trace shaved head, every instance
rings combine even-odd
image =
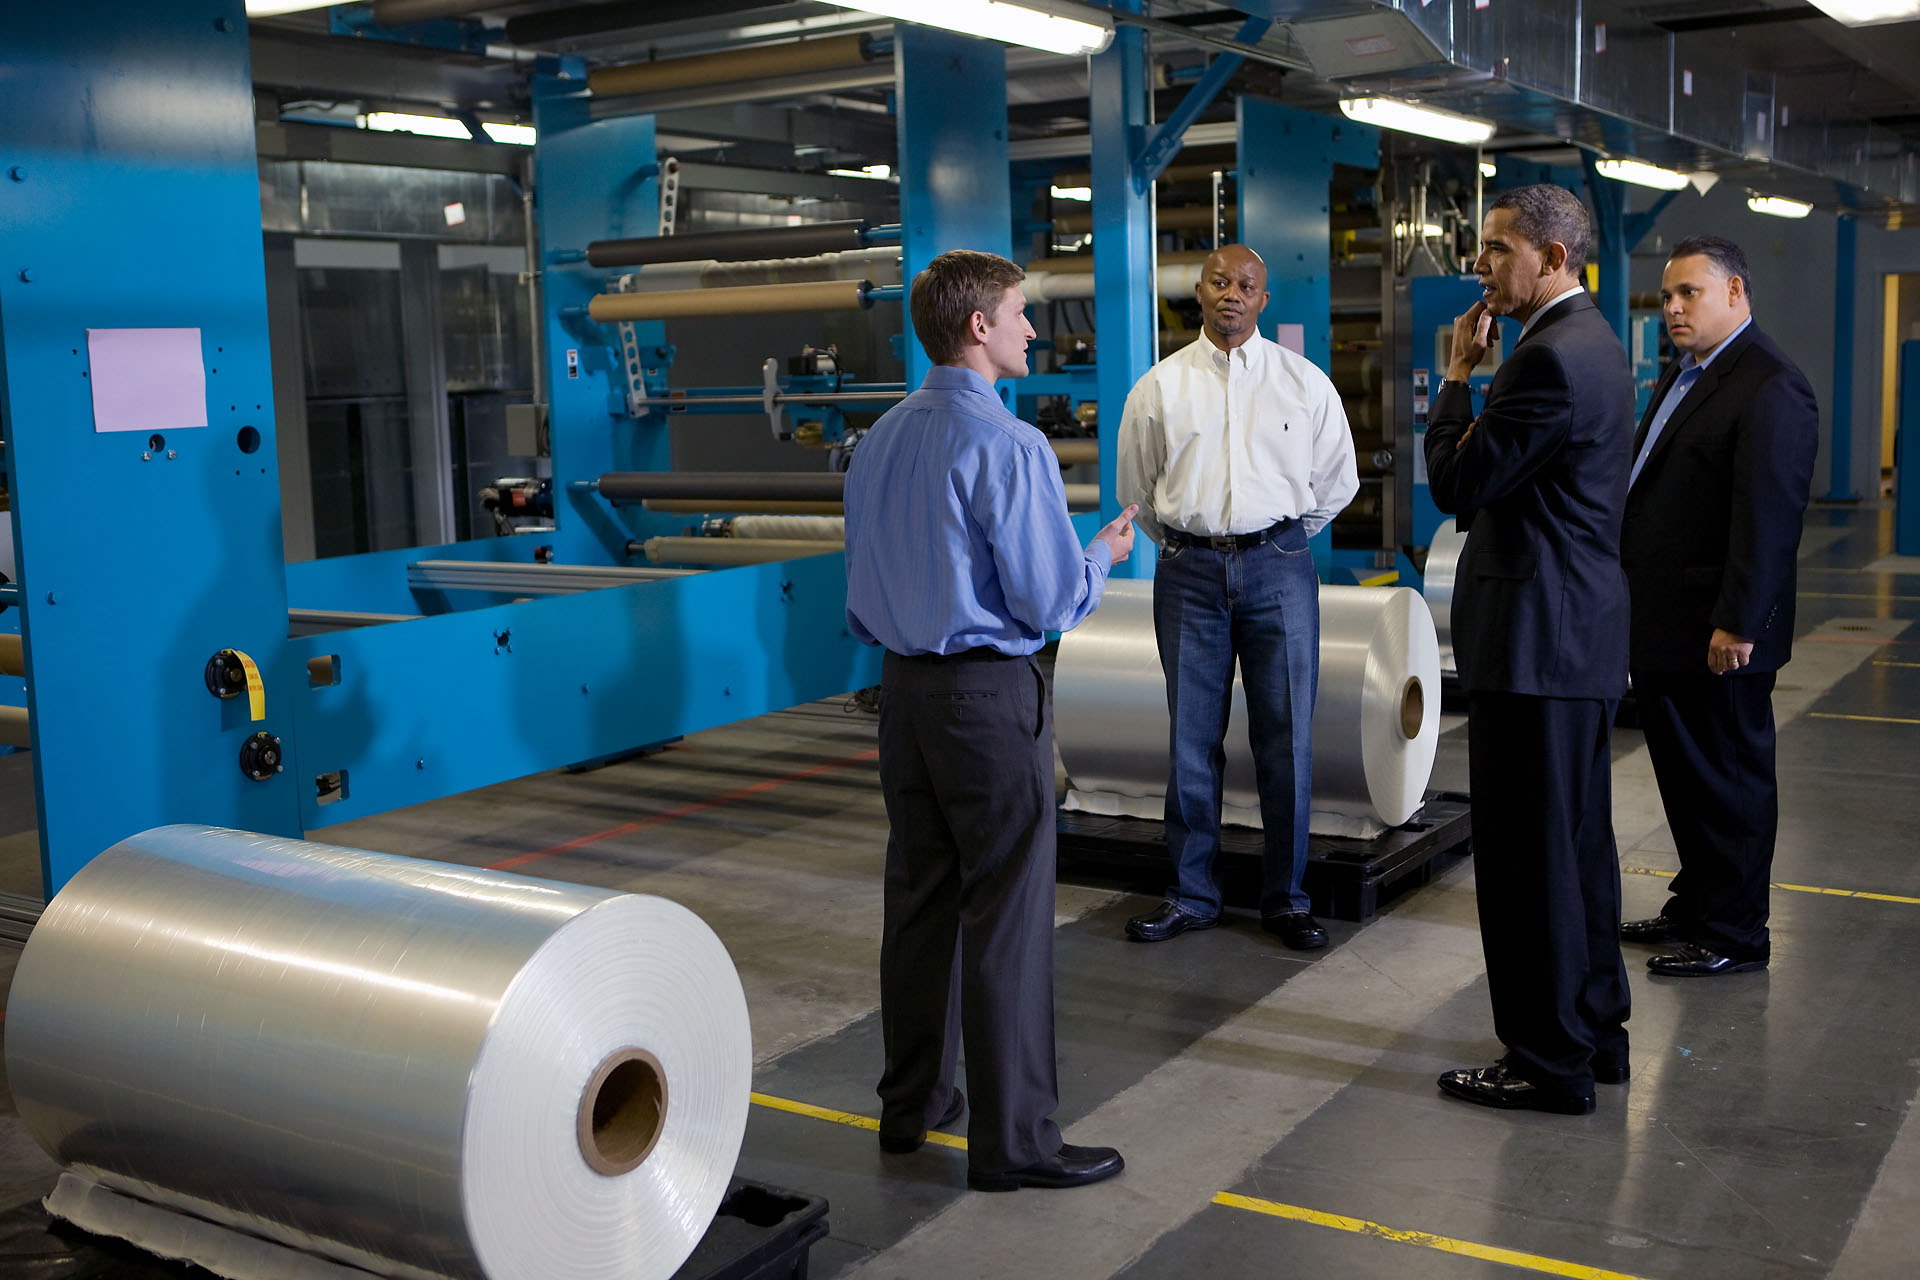
[[[1204,262],[1195,292],[1203,314],[1205,335],[1221,350],[1231,350],[1255,335],[1257,319],[1268,303],[1267,269],[1258,254],[1245,245],[1231,244],[1216,248]]]

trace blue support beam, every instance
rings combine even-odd
[[[1854,363],[1857,250],[1857,226],[1855,218],[1843,213],[1836,220],[1834,379],[1829,447],[1830,480],[1824,501],[1855,502],[1860,496],[1852,484],[1853,447],[1852,443]]]
[[[1141,154],[1147,125],[1148,77],[1143,31],[1122,24],[1108,49],[1089,58],[1096,326],[1101,523],[1117,516],[1115,443],[1129,392],[1156,360],[1155,292],[1150,188],[1134,181],[1135,158]],[[1152,577],[1154,556],[1137,552],[1114,570],[1122,576]],[[1142,0],[1118,0],[1115,8],[1140,13]]]
[[[298,834],[297,770],[252,782],[239,769],[240,748],[256,731],[288,736],[305,673],[286,649],[287,621],[256,149],[246,21],[241,0],[184,5],[120,2],[37,6],[9,13],[0,112],[8,159],[0,183],[0,219],[7,256],[0,277],[0,435],[7,439],[24,613],[44,889],[50,896],[90,859],[121,838],[165,822],[202,822],[288,835]],[[251,720],[247,699],[217,700],[202,679],[209,658],[230,647],[255,657],[265,690],[264,719]],[[179,348],[123,338],[146,359],[126,362],[89,343],[93,330],[189,330]],[[139,386],[138,409],[97,418],[94,391],[117,377]],[[167,387],[195,411],[161,422],[149,415]]]
[[[1908,340],[1900,348],[1895,474],[1895,551],[1902,556],[1920,556],[1920,340]]]
[[[901,24],[895,34],[896,97],[900,163],[902,273],[906,285],[936,256],[950,249],[970,249],[1006,255],[1011,251],[1010,189],[1005,88],[1005,45],[917,25]],[[912,334],[911,315],[905,315],[906,384],[916,389],[932,364]]]
[[[1374,169],[1379,165],[1379,131],[1373,127],[1244,96],[1238,105],[1238,221],[1242,240],[1267,262],[1271,298],[1259,321],[1261,333],[1274,338],[1280,325],[1301,325],[1304,355],[1325,370],[1331,370],[1331,242],[1329,198],[1335,164]]]
[[[1635,214],[1626,212],[1627,185],[1599,175],[1595,154],[1582,150],[1581,158],[1587,186],[1595,214],[1595,242],[1593,256],[1599,275],[1597,305],[1624,345],[1629,344],[1629,255],[1656,223],[1659,216],[1680,192],[1666,191],[1649,209]]]
[[[1133,179],[1136,191],[1144,196],[1182,147],[1185,132],[1213,102],[1246,60],[1239,54],[1224,54],[1215,58],[1199,81],[1190,88],[1172,114],[1157,127],[1135,161]],[[1254,17],[1246,22],[1236,37],[1240,44],[1256,43],[1272,26],[1272,19]]]

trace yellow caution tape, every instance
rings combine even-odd
[[[236,649],[230,649],[244,670],[249,703],[251,720],[257,722],[264,720],[265,716],[264,695],[264,684],[256,663],[250,656]]]

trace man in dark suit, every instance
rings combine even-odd
[[[1679,944],[1647,961],[1656,974],[1710,976],[1763,968],[1769,960],[1769,883],[1778,811],[1771,695],[1777,671],[1790,657],[1794,620],[1797,552],[1817,448],[1818,406],[1806,377],[1752,321],[1750,276],[1742,249],[1719,237],[1696,237],[1677,243],[1663,273],[1661,294],[1669,333],[1680,356],[1657,386],[1637,435],[1620,549],[1632,596],[1631,663],[1636,702],[1681,865],[1661,914],[1622,926],[1628,941]]]
[[[1457,573],[1451,628],[1461,682],[1468,696],[1473,834],[1478,904],[1495,1028],[1508,1053],[1491,1067],[1448,1071],[1437,1082],[1444,1093],[1483,1105],[1580,1115],[1594,1110],[1594,1083],[1626,1080],[1629,994],[1618,943],[1619,873],[1611,826],[1609,728],[1627,679],[1627,589],[1617,553],[1633,426],[1634,389],[1624,350],[1579,281],[1592,232],[1584,205],[1564,188],[1544,184],[1504,192],[1489,206],[1476,265],[1484,297],[1456,322],[1449,368],[1433,404],[1424,450],[1435,503],[1471,530]],[[1466,380],[1494,343],[1493,316],[1524,323],[1520,338],[1494,376],[1477,420]]]

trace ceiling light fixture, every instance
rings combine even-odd
[[[1091,202],[1092,198],[1091,186],[1070,187],[1052,186],[1049,191],[1053,199],[1083,202]]]
[[[1753,195],[1748,198],[1747,205],[1750,211],[1771,216],[1790,218],[1805,218],[1812,210],[1813,204],[1781,197]]]
[[[1464,145],[1478,145],[1490,139],[1496,131],[1496,124],[1487,120],[1388,98],[1372,97],[1342,100],[1339,105],[1343,115],[1358,122]]]
[[[338,0],[246,0],[245,11],[249,17],[265,17],[326,7]]]
[[[1491,179],[1497,177],[1498,167],[1496,161],[1482,160],[1479,163],[1479,171],[1482,178]]]
[[[1093,10],[1074,5],[1073,12],[1084,16],[1069,17],[1045,11],[1044,0],[1032,6],[999,0],[827,0],[836,5],[902,21],[1070,56],[1100,53],[1112,42],[1113,31],[1110,18],[1104,20]]]
[[[451,118],[388,112],[373,112],[360,117],[358,123],[368,130],[384,132],[401,132],[454,139],[471,140],[471,134],[463,123]]]
[[[1690,184],[1686,174],[1666,169],[1633,159],[1604,159],[1596,162],[1596,170],[1601,176],[1614,180],[1661,190],[1673,191],[1682,189]]]
[[[1857,27],[1912,20],[1920,17],[1920,0],[1811,0],[1814,5],[1842,24]]]
[[[488,122],[482,124],[482,128],[494,142],[513,145],[532,146],[536,141],[536,131],[534,126],[526,125]]]

